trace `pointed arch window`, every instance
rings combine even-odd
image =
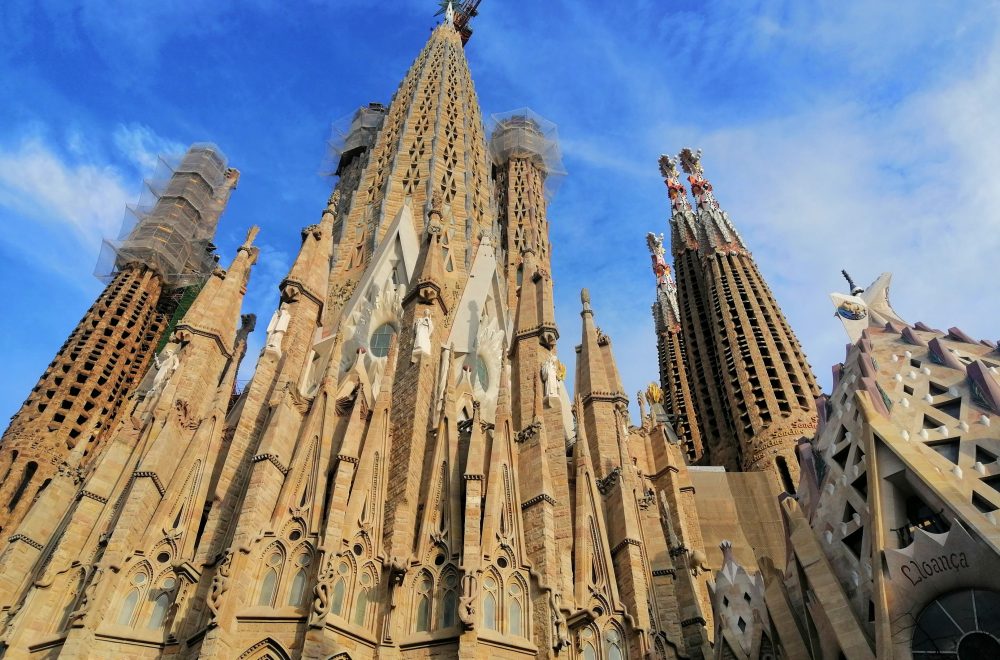
[[[416,631],[421,632],[425,632],[430,631],[431,613],[431,595],[433,583],[431,576],[425,573],[417,580],[415,601],[416,605],[415,612]]]
[[[146,574],[142,572],[136,572],[131,579],[131,587],[123,601],[116,621],[118,625],[127,626],[131,626],[133,622],[143,592],[146,588],[148,578]]]
[[[147,624],[147,628],[154,629],[161,627],[165,620],[172,601],[172,595],[176,582],[175,577],[171,576],[163,580],[159,588],[153,591],[150,595],[153,599],[153,606]]]
[[[8,504],[8,511],[13,511],[19,502],[31,479],[34,475],[37,469],[37,463],[33,461],[27,464],[22,474],[21,480],[11,499]]]
[[[366,622],[370,597],[370,592],[372,584],[372,578],[366,571],[360,575],[361,590],[360,588],[355,605],[354,618],[354,623],[359,626],[364,626]]]
[[[339,575],[333,589],[331,604],[331,611],[335,614],[342,615],[346,593],[347,577],[350,571],[347,562],[342,561],[339,565],[337,570]]]
[[[302,554],[297,557],[296,562],[297,569],[293,578],[289,594],[288,604],[297,607],[302,605],[306,591],[307,577],[307,572],[308,568],[311,563],[311,556],[307,554]]]
[[[160,627],[166,617],[170,602],[169,595],[165,593],[159,596],[155,599],[153,608],[147,627],[151,629],[155,629]]]
[[[277,588],[280,568],[282,563],[282,558],[281,553],[276,550],[269,555],[261,585],[261,589],[257,604],[263,606],[272,606]]]
[[[441,609],[440,628],[446,628],[451,627],[457,624],[458,600],[458,575],[453,571],[448,571],[442,579],[442,592],[443,590]]]
[[[117,621],[118,625],[126,626],[130,625],[139,601],[140,593],[138,588],[132,588],[129,592],[122,604]]]
[[[515,579],[510,582],[507,592],[507,633],[513,635],[520,636],[524,636],[523,615],[524,610],[523,605],[524,592],[519,582]]]
[[[597,660],[597,655],[596,648],[593,643],[594,639],[594,632],[589,628],[585,628],[579,633],[582,641],[582,653],[581,657],[585,660]]]
[[[606,642],[607,660],[624,660],[623,645],[622,639],[620,633],[613,628],[608,630],[605,636]]]
[[[483,599],[483,623],[484,627],[491,630],[498,631],[497,608],[498,610],[498,585],[496,580],[492,577],[487,577],[483,583],[484,594]]]

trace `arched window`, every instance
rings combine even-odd
[[[624,660],[624,655],[622,645],[622,639],[620,634],[615,628],[609,628],[605,635],[607,656],[608,660]]]
[[[389,346],[392,338],[396,332],[395,327],[389,323],[384,323],[375,330],[370,339],[369,344],[369,349],[372,356],[381,358],[388,356]]]
[[[368,617],[368,598],[371,593],[372,583],[372,576],[367,573],[361,573],[361,589],[358,593],[358,600],[354,604],[354,623],[362,627]]]
[[[596,648],[594,645],[594,633],[592,629],[588,627],[583,629],[580,633],[580,637],[582,641],[582,658],[585,660],[597,660],[597,655]]]
[[[415,600],[416,606],[415,613],[416,631],[421,632],[425,632],[430,630],[431,612],[431,592],[433,583],[431,576],[425,573],[417,580]]]
[[[131,579],[131,588],[122,603],[117,620],[118,625],[131,626],[133,622],[137,608],[139,604],[142,593],[145,589],[148,578],[146,574],[142,572],[136,572]]]
[[[343,610],[344,606],[347,588],[347,580],[350,573],[350,567],[346,561],[341,561],[338,566],[337,571],[339,576],[334,585],[331,602],[331,611],[335,614],[343,616],[344,614]]]
[[[447,628],[457,624],[458,597],[458,575],[454,572],[449,570],[442,579],[443,590],[440,627]]]
[[[261,584],[261,589],[257,604],[263,606],[272,606],[274,599],[279,577],[279,572],[282,562],[281,552],[275,551],[268,557],[267,564]]]
[[[1000,657],[1000,605],[1000,593],[976,589],[957,591],[936,599],[924,608],[918,616],[914,627],[911,648],[914,658],[926,657],[938,659],[968,660]]]
[[[498,628],[497,616],[498,602],[498,586],[496,580],[491,577],[487,577],[483,583],[484,594],[483,599],[483,624],[485,628],[496,631]]]
[[[170,601],[168,594],[164,593],[157,597],[154,602],[154,605],[147,627],[151,629],[159,628],[162,625],[168,610]]]
[[[13,511],[21,498],[27,486],[37,469],[37,463],[33,461],[27,464],[22,474],[21,480],[11,499],[8,504],[8,511]]]
[[[776,463],[783,486],[786,491],[794,496],[796,492],[792,477],[786,460],[784,456],[778,456],[776,459]]]
[[[516,580],[512,580],[508,586],[507,595],[507,630],[508,634],[519,636],[524,636],[523,623],[523,590],[520,584]]]
[[[307,554],[302,554],[296,560],[296,564],[298,568],[293,579],[289,595],[288,604],[294,606],[302,606],[306,590],[307,576],[307,569],[311,562],[311,557]]]
[[[138,588],[132,588],[129,592],[122,604],[117,621],[118,625],[126,626],[131,624],[132,619],[139,601],[140,593]]]
[[[166,578],[161,585],[159,589],[155,590],[151,595],[154,599],[153,607],[147,624],[147,628],[154,629],[161,627],[166,617],[171,601],[172,592],[176,584],[175,578],[171,576]]]

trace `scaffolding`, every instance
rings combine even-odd
[[[565,173],[563,166],[556,125],[526,107],[521,109],[492,115],[489,128],[491,154],[495,165],[502,165],[514,158],[528,159],[534,162],[545,174],[545,188],[546,196],[550,196]]]
[[[374,145],[376,137],[383,123],[387,110],[383,104],[374,102],[361,107],[351,114],[334,122],[331,131],[331,136],[328,142],[328,157],[331,167],[326,168],[337,176],[341,175],[346,167],[359,155]]]
[[[199,284],[214,267],[217,261],[212,242],[221,213],[239,174],[227,168],[226,157],[215,145],[200,143],[191,146],[179,160],[162,157],[153,177],[145,181],[145,189],[137,204],[127,207],[122,229],[117,239],[105,239],[95,273],[100,280],[110,281],[114,274],[130,263],[142,263],[157,272],[163,278],[165,290]]]

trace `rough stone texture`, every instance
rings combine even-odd
[[[138,394],[92,420],[107,436],[84,470],[52,468],[48,483],[9,534],[0,558],[0,642],[4,658],[677,658],[910,658],[916,626],[930,603],[957,590],[1000,591],[999,447],[992,430],[1000,421],[1000,359],[994,346],[924,327],[869,327],[838,368],[834,393],[814,406],[815,384],[793,335],[735,230],[696,169],[697,215],[669,176],[679,300],[659,296],[661,370],[669,418],[656,406],[633,427],[612,348],[584,291],[575,396],[569,397],[558,361],[543,164],[517,156],[496,164],[494,180],[460,34],[448,23],[437,27],[404,79],[376,132],[342,159],[338,184],[316,224],[306,227],[250,383],[237,394],[234,381],[255,321],[239,312],[256,251],[253,229],[228,269],[216,268],[164,349],[176,366]],[[104,296],[115,300],[133,285],[155,297],[155,279],[140,270],[126,270]],[[38,446],[66,444],[62,428],[39,426]],[[42,382],[57,378],[64,354],[78,344],[79,328]],[[133,366],[150,359],[152,339],[131,353]],[[110,364],[118,349],[104,348],[95,359]],[[89,401],[84,392],[66,398],[72,409]]]

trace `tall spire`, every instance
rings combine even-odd
[[[677,297],[677,288],[671,276],[671,270],[664,257],[663,236],[649,233],[647,237],[647,246],[651,252],[652,268],[657,282],[656,299],[652,307],[657,343],[661,391],[657,403],[661,405],[684,448],[686,457],[691,462],[698,460],[703,452],[701,436],[691,390],[684,337],[681,330],[681,315]],[[678,198],[685,200],[677,205],[682,208],[687,201],[682,186]]]
[[[697,322],[703,333],[707,329],[715,350],[701,343],[691,357],[693,362],[712,363],[716,387],[726,394],[719,409],[735,432],[736,441],[729,446],[712,446],[713,459],[721,459],[731,466],[734,454],[743,470],[763,470],[771,472],[779,488],[794,492],[798,468],[794,448],[800,437],[811,437],[816,423],[814,398],[819,392],[813,373],[796,338],[744,242],[714,196],[712,186],[704,176],[700,152],[684,148],[679,157],[696,198],[702,292]]]
[[[704,170],[701,163],[701,150],[694,151],[689,148],[683,148],[679,155],[682,167],[689,175],[688,180],[691,186],[691,190],[696,199],[699,216],[700,245],[702,254],[709,254],[714,251],[733,252],[748,252],[743,240],[714,196],[712,184],[704,177]]]
[[[688,385],[691,396],[686,398],[691,432],[700,432],[705,441],[703,449],[713,464],[736,470],[740,467],[734,447],[735,436],[729,416],[725,413],[724,396],[721,379],[721,364],[709,310],[706,306],[705,275],[700,254],[702,232],[698,218],[691,207],[677,167],[678,159],[662,154],[657,162],[667,188],[671,209],[670,219],[672,252],[677,273],[677,305],[681,333],[670,334],[669,317],[665,318],[663,312],[670,312],[669,296],[664,304],[654,304],[654,319],[657,325],[661,383],[668,396],[676,380],[675,371],[682,367],[690,377]]]

